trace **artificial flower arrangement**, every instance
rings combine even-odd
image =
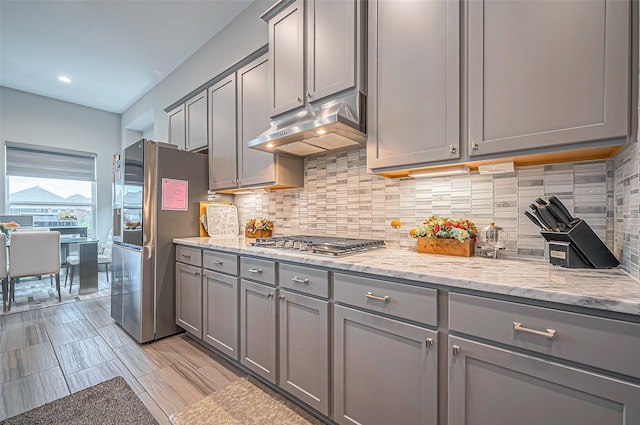
[[[4,234],[8,236],[10,232],[11,231],[21,226],[18,223],[14,222],[7,222],[5,223],[0,223],[0,229]]]
[[[417,238],[432,238],[455,239],[462,243],[469,239],[476,239],[478,235],[478,230],[473,222],[469,220],[453,220],[449,218],[442,218],[435,215],[424,220],[424,222],[410,231],[410,236]]]
[[[266,218],[252,218],[247,221],[245,227],[246,231],[252,234],[259,230],[267,230],[269,231],[273,230],[273,222]]]

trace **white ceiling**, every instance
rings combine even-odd
[[[11,88],[116,113],[122,113],[143,95],[169,74],[245,9],[253,0],[46,0],[0,0],[0,85]],[[56,78],[61,73],[73,79],[71,86],[60,83]]]

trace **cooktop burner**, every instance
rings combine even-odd
[[[315,236],[296,235],[292,236],[283,236],[263,238],[258,238],[249,244],[257,247],[296,251],[334,256],[340,256],[368,251],[375,249],[385,248],[385,244],[383,240],[354,239],[346,238]]]

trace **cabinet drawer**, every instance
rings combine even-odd
[[[326,298],[329,298],[329,292],[328,271],[303,266],[299,266],[287,264],[279,264],[279,286]]]
[[[193,248],[180,245],[176,245],[176,261],[192,265],[197,267],[201,267],[202,263],[201,250],[197,248]]]
[[[455,293],[449,293],[449,328],[454,331],[510,345],[540,353],[635,377],[640,379],[640,325],[621,321],[533,306]]]
[[[272,261],[246,257],[240,257],[240,275],[245,278],[273,285],[276,285],[276,275],[275,271],[276,267],[275,262]]]
[[[382,280],[335,273],[334,278],[334,297],[337,302],[343,303],[394,316],[430,325],[437,326],[437,290],[428,288],[389,282]]]
[[[238,274],[238,257],[237,255],[215,251],[210,251],[204,250],[203,253],[202,264],[203,268],[229,274],[236,275]]]

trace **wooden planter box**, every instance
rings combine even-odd
[[[474,239],[468,239],[462,243],[454,239],[430,238],[418,238],[418,246],[417,251],[421,253],[426,253],[446,255],[469,257],[474,255]]]
[[[253,233],[252,233],[247,229],[245,227],[245,237],[250,238],[260,238],[271,237],[272,233],[272,230],[263,230],[261,229],[257,230]]]

